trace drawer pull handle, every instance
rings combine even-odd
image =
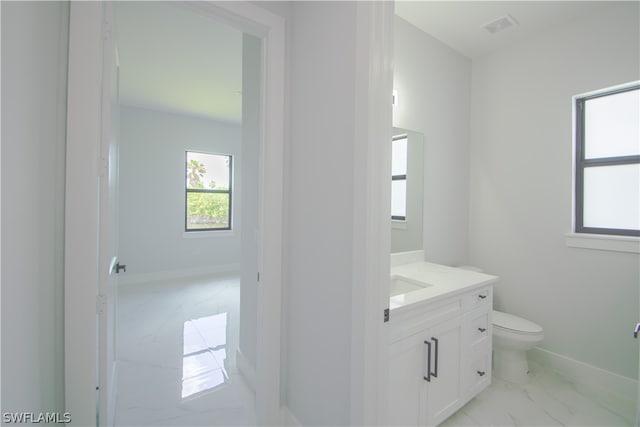
[[[426,368],[426,375],[423,375],[424,380],[425,380],[430,383],[431,379],[431,342],[426,340],[425,339],[424,343],[427,347],[426,351],[427,353]]]
[[[488,295],[480,294],[479,293],[478,298],[483,299],[485,299],[487,296]]]
[[[481,377],[485,375],[487,373],[484,371],[477,371],[477,374]]]
[[[483,332],[487,331],[486,330],[486,328],[479,327],[478,330],[478,331]]]

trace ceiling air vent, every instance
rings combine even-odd
[[[511,15],[506,15],[483,25],[483,28],[491,34],[494,34],[507,29],[514,27],[518,25],[518,23]]]

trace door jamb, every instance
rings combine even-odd
[[[98,2],[72,2],[70,16],[68,90],[65,225],[65,409],[72,414],[71,425],[96,425],[97,354],[94,350],[97,341],[96,320],[96,305],[98,278],[98,229],[100,115],[102,80],[102,4]],[[262,397],[256,401],[256,417],[259,424],[282,425],[280,382],[283,227],[283,200],[285,65],[285,19],[249,2],[206,2],[193,5],[249,33],[261,38],[263,42],[263,62],[260,147],[261,151],[260,214],[260,285],[258,293],[258,307],[259,329],[257,347],[259,355],[256,368],[256,393]]]

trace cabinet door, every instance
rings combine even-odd
[[[426,347],[424,342],[426,334],[422,332],[403,339],[392,344],[390,350],[389,404],[389,413],[388,420],[390,425],[397,426],[418,426],[424,417],[424,398],[426,382],[423,377],[425,373]]]
[[[461,319],[457,318],[439,324],[430,329],[428,339],[431,343],[431,360],[432,368],[430,381],[427,387],[427,425],[437,425],[457,410],[461,397],[460,381],[461,357]]]

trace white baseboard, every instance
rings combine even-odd
[[[289,427],[298,427],[302,426],[302,425],[291,411],[287,406],[282,406],[281,409],[282,415],[283,425]]]
[[[636,400],[638,391],[638,381],[576,360],[547,350],[536,347],[528,352],[528,359],[556,372],[560,375],[575,383],[588,389],[594,390],[605,391],[617,395],[626,399]]]
[[[236,366],[240,374],[242,375],[250,389],[255,392],[255,367],[249,362],[240,349],[237,349],[236,354]],[[288,407],[286,405],[281,407],[281,418],[283,426],[292,427],[301,427],[302,425]]]
[[[236,354],[236,366],[240,374],[242,375],[250,389],[255,392],[255,376],[256,378],[255,368],[247,359],[238,347]]]
[[[175,270],[161,271],[148,273],[134,274],[130,274],[126,273],[121,275],[118,279],[118,285],[128,285],[144,283],[163,280],[167,280],[180,279],[199,276],[236,271],[240,270],[240,263],[232,263],[234,264],[216,265]]]

